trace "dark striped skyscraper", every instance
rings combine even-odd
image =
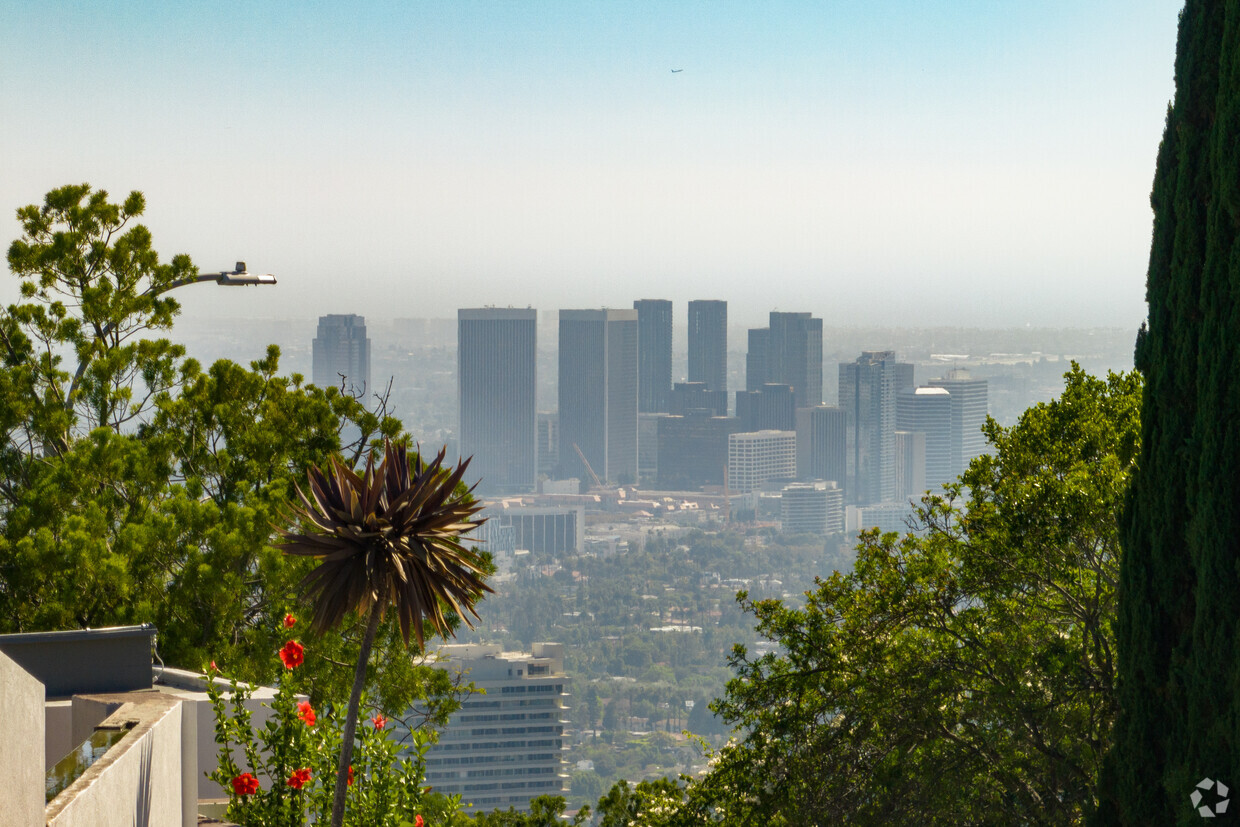
[[[345,391],[366,400],[371,390],[371,373],[370,344],[367,334],[364,317],[351,314],[332,314],[319,317],[317,332],[312,349],[312,382],[321,388],[343,387]]]
[[[722,300],[696,300],[688,302],[688,382],[704,382],[708,391],[727,391],[727,302]]]
[[[638,356],[639,412],[644,413],[667,412],[672,384],[671,371],[673,308],[671,300],[644,299],[635,301],[633,306],[638,315]]]
[[[769,383],[784,384],[792,386],[796,408],[817,407],[822,401],[822,320],[811,316],[809,312],[786,312],[772,311],[768,328],[750,329],[748,341],[746,391],[754,391]]]
[[[578,454],[579,450],[600,480],[621,483],[636,482],[638,466],[638,312],[634,310],[561,310],[559,314],[559,377],[558,381],[560,478],[576,477],[588,485],[592,480]]]
[[[458,381],[460,449],[462,456],[473,457],[468,472],[469,481],[480,480],[477,492],[488,495],[530,492],[535,488],[537,471],[535,391],[536,341],[536,309],[479,308],[458,310]]]
[[[913,365],[897,362],[894,351],[865,351],[854,363],[839,364],[839,405],[847,412],[854,456],[849,471],[851,476],[846,489],[850,501],[863,505],[890,502],[896,498],[895,461],[896,399],[900,390],[913,385]]]

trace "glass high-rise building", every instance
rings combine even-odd
[[[920,432],[925,434],[924,484],[933,494],[941,493],[943,484],[951,482],[955,475],[952,470],[953,408],[951,394],[941,387],[906,387],[897,394],[896,428],[901,431]],[[912,495],[920,497],[923,491],[913,491]]]
[[[822,320],[815,318],[808,312],[788,312],[772,311],[768,328],[749,329],[748,341],[746,391],[754,391],[769,383],[790,385],[793,389],[795,409],[814,407],[822,404]]]
[[[953,369],[945,377],[930,380],[929,386],[946,389],[951,395],[953,414],[951,458],[953,478],[962,474],[972,459],[985,453],[987,449],[986,439],[981,430],[988,415],[988,384],[986,379],[974,379],[966,369]]]
[[[312,351],[312,382],[321,388],[342,387],[347,392],[364,399],[372,392],[371,377],[371,355],[364,317],[352,314],[333,314],[320,317]]]
[[[559,377],[558,381],[560,478],[578,477],[585,485],[593,481],[581,459],[583,455],[599,480],[617,483],[636,482],[638,470],[638,314],[637,310],[606,309],[602,310],[561,310],[559,314]]]
[[[458,310],[458,386],[460,451],[463,456],[472,458],[468,473],[469,481],[479,480],[477,492],[488,495],[522,493],[534,490],[537,476],[535,389],[536,385],[536,309],[478,308]]]
[[[848,413],[854,455],[846,492],[852,502],[864,505],[893,501],[897,494],[895,475],[896,396],[900,390],[913,385],[913,368],[911,364],[897,362],[894,351],[866,351],[853,363],[839,365],[839,405]]]
[[[822,320],[806,312],[787,312],[771,311],[766,382],[792,385],[796,408],[814,407],[822,404]]]
[[[688,302],[688,382],[704,382],[707,390],[727,392],[727,302],[722,300],[696,300]]]
[[[668,411],[668,397],[672,387],[671,374],[673,308],[671,300],[644,299],[633,302],[638,320],[638,357],[639,413],[656,413]]]

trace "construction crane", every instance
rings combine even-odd
[[[600,488],[606,487],[594,471],[577,443],[573,443],[573,448],[584,465],[586,470],[592,479],[595,487]]]

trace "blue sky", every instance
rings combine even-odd
[[[4,0],[0,59],[0,237],[17,236],[12,210],[60,184],[87,181],[112,193],[146,192],[149,224],[164,255],[187,251],[205,271],[242,259],[281,278],[278,288],[243,292],[202,288],[181,294],[188,316],[295,317],[352,311],[374,317],[453,316],[456,307],[501,304],[565,307],[627,306],[641,297],[728,299],[733,321],[757,322],[771,309],[814,311],[830,325],[1136,325],[1141,321],[1151,217],[1147,199],[1173,72],[1177,0],[909,2],[623,3],[19,2]],[[14,279],[5,280],[0,301],[16,297]]]

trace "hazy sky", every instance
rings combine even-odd
[[[163,255],[188,252],[204,271],[226,268],[237,258],[280,277],[278,287],[238,290],[202,286],[180,292],[188,316],[292,317],[356,311],[376,318],[450,316],[461,306],[630,307],[633,298],[672,298],[681,324],[689,298],[727,298],[732,321],[757,322],[771,309],[814,311],[828,326],[887,322],[924,325],[1137,325],[1144,316],[1144,278],[1151,224],[1148,195],[1172,79],[1178,0],[818,0],[814,2],[266,2],[0,1],[0,241],[17,236],[13,210],[59,185],[86,181],[119,197],[133,188],[146,192],[148,224]],[[0,302],[16,298],[16,279],[3,278]]]

